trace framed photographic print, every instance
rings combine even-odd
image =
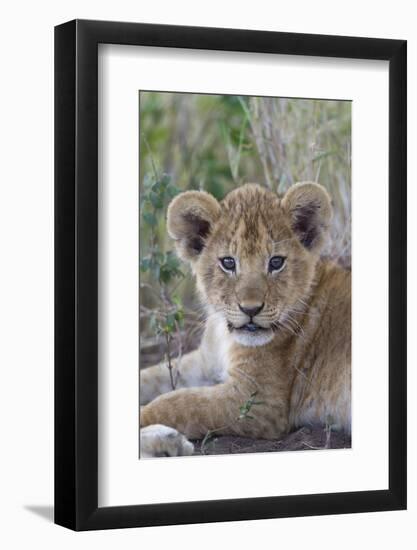
[[[55,28],[55,229],[56,285],[55,396],[55,522],[72,529],[81,530],[405,509],[406,494],[406,41],[76,20]]]

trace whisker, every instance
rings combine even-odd
[[[278,331],[281,328],[286,329],[291,334],[295,336],[296,334],[292,328],[286,325],[286,324],[279,321],[275,321],[271,326],[274,331]]]

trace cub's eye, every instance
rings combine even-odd
[[[268,270],[270,273],[275,271],[279,271],[283,269],[285,262],[286,258],[281,256],[273,256],[269,261]]]
[[[220,263],[223,269],[227,271],[234,272],[236,267],[235,260],[231,257],[223,257],[225,258],[220,258]]]

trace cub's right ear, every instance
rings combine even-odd
[[[167,220],[167,227],[169,235],[176,241],[177,252],[182,259],[192,261],[199,255],[204,247],[206,237],[209,235],[213,224],[218,218],[220,214],[220,206],[217,200],[211,195],[203,191],[187,191],[175,197],[168,207]]]

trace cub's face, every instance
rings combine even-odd
[[[257,346],[264,345],[271,341],[277,331],[284,330],[296,333],[299,327],[294,317],[305,309],[305,301],[314,280],[315,266],[327,232],[331,217],[331,206],[329,197],[324,188],[312,182],[293,185],[282,199],[259,185],[248,184],[231,191],[221,203],[205,192],[191,191],[183,193],[173,200],[168,211],[168,231],[175,240],[179,256],[190,262],[197,279],[197,286],[210,311],[222,315],[226,321],[228,329],[238,343],[247,346]]]

